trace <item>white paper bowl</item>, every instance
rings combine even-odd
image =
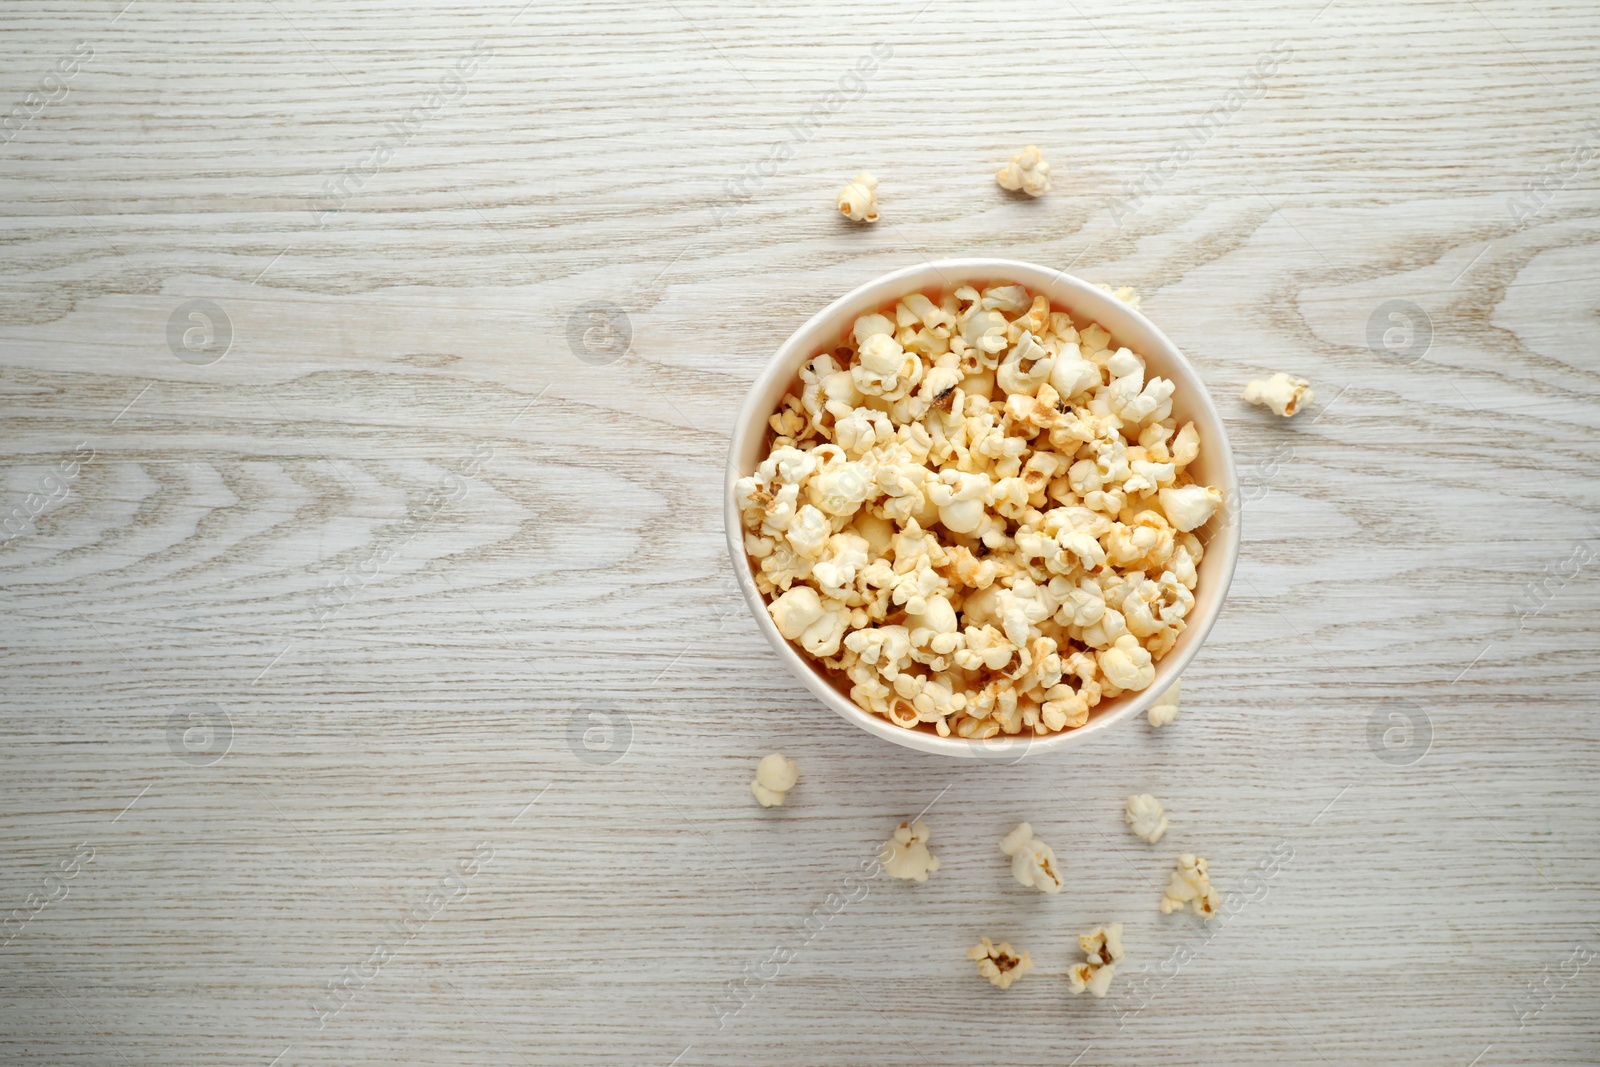
[[[897,744],[936,755],[1013,762],[1023,756],[1077,746],[1119,722],[1143,713],[1181,674],[1212,628],[1227,595],[1239,549],[1237,476],[1221,416],[1193,367],[1166,336],[1144,316],[1109,293],[1072,276],[1039,265],[1003,259],[962,258],[901,269],[861,285],[818,312],[782,344],[749,391],[734,427],[727,468],[724,501],[726,534],[736,576],[758,626],[791,672],[821,701],[861,730]],[[1180,421],[1193,420],[1201,434],[1201,455],[1190,468],[1197,481],[1219,487],[1225,495],[1225,506],[1198,534],[1207,542],[1187,627],[1172,650],[1156,664],[1155,680],[1147,689],[1102,702],[1083,727],[1043,737],[1002,737],[984,741],[939,736],[930,728],[907,730],[856,705],[822,668],[779,633],[754,582],[734,495],[736,480],[753,472],[764,455],[768,419],[806,361],[841,345],[858,315],[885,310],[907,293],[943,291],[965,284],[1017,283],[1048,297],[1054,307],[1069,311],[1077,323],[1096,322],[1111,333],[1115,344],[1127,346],[1145,359],[1150,372],[1174,381],[1173,414]]]

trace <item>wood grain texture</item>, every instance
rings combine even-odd
[[[1275,6],[890,0],[887,4],[365,3],[12,0],[0,14],[0,106],[23,108],[0,152],[1,513],[22,517],[0,549],[0,842],[0,1062],[25,1065],[775,1065],[1578,1064],[1600,1053],[1600,882],[1597,568],[1574,550],[1600,547],[1600,164],[1574,161],[1600,139],[1600,11],[1582,2],[1310,0]],[[732,413],[769,352],[819,305],[883,271],[944,254],[1007,254],[1143,290],[1146,310],[1194,360],[1225,410],[1246,485],[1243,558],[1223,617],[1186,677],[1183,714],[1159,734],[1138,722],[1080,752],[1003,767],[960,767],[858,737],[782,671],[735,593],[720,530],[721,469]],[[848,882],[896,822],[926,807],[943,869],[925,885]],[[1128,923],[1126,973],[1104,1003],[1066,993],[1077,933],[1114,918]],[[1174,855],[1203,853],[1231,907],[1209,931],[1154,908]],[[1022,818],[1057,849],[1071,885],[1049,900],[1011,884],[994,842]],[[595,366],[568,342],[570,316],[593,301],[620,308],[632,332],[626,357]],[[1247,379],[1280,368],[1314,380],[1319,403],[1287,424],[1235,400]],[[983,934],[1030,949],[1039,970],[1002,995],[980,982],[962,953]],[[1029,141],[1052,160],[1056,191],[1035,203],[999,192],[989,175]],[[232,348],[209,365],[169,339],[194,299],[222,309]],[[745,788],[760,754],[791,754],[803,775],[786,808],[759,810]],[[1289,55],[1181,164],[1174,151],[1265,54]],[[865,167],[881,178],[882,222],[856,229],[830,209],[836,187]],[[1148,790],[1167,802],[1174,828],[1152,849],[1122,830],[1121,797]],[[1368,337],[1388,301],[1407,301],[1432,339],[1403,358]],[[892,52],[849,98],[828,95],[876,42]],[[730,987],[787,943],[797,954],[730,1002]],[[320,1025],[312,1005],[351,968],[349,1003]],[[62,84],[42,80],[83,47],[94,53]],[[1507,208],[1534,181],[1544,189],[1531,218]],[[1136,211],[1113,203],[1150,173]]]

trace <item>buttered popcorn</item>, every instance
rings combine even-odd
[[[1186,626],[1204,548],[1198,532],[1222,506],[1220,490],[1195,482],[1189,470],[1203,447],[1197,426],[1172,417],[1174,386],[1097,324],[1076,320],[1020,285],[962,286],[937,298],[912,292],[882,312],[860,316],[839,349],[810,359],[772,417],[768,456],[735,488],[755,577],[777,629],[835,676],[858,705],[907,729],[980,740],[1003,734],[1050,734],[1082,726],[1100,702],[1146,687]]]

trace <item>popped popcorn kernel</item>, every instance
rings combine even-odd
[[[1138,311],[1141,305],[1141,296],[1134,287],[1128,286],[1113,287],[1104,283],[1099,283],[1097,287],[1109,293]]]
[[[1175,530],[1187,533],[1205,524],[1220,507],[1223,499],[1220,491],[1210,486],[1189,485],[1180,487],[1159,489],[1160,505]]]
[[[1243,393],[1243,399],[1254,405],[1267,407],[1281,417],[1292,417],[1297,411],[1313,402],[1315,395],[1308,381],[1279,371],[1266,379],[1257,379],[1248,383]]]
[[[1125,957],[1122,940],[1123,924],[1119,922],[1098,928],[1080,937],[1079,944],[1086,957],[1086,962],[1072,966],[1067,973],[1073,994],[1089,993],[1096,998],[1104,998],[1114,976],[1116,964]]]
[[[1129,795],[1125,803],[1124,818],[1132,833],[1149,844],[1156,844],[1168,829],[1169,824],[1164,812],[1164,808],[1158,800],[1149,794]]]
[[[979,973],[993,985],[1003,990],[1008,989],[1014,982],[1032,969],[1033,965],[1031,958],[1027,952],[1016,953],[1009,943],[995,944],[987,937],[983,937],[980,942],[968,951],[968,958],[977,962]]]
[[[1147,712],[1147,720],[1152,727],[1159,728],[1169,724],[1177,718],[1182,679],[1179,679],[1160,695]]]
[[[1055,865],[1055,857],[1049,846],[1034,838],[1030,824],[1025,822],[1020,824],[999,843],[1001,852],[1012,859],[1011,871],[1018,884],[1049,894],[1059,894],[1064,883]]]
[[[914,823],[901,823],[885,846],[886,857],[882,863],[883,870],[891,876],[899,879],[925,882],[929,874],[938,870],[940,866],[939,860],[931,854],[927,846],[930,835],[926,822],[919,820]]]
[[[855,222],[872,223],[879,218],[876,192],[878,181],[870,172],[863,171],[841,189],[836,199],[836,205],[844,216]]]
[[[1001,187],[1011,191],[1021,191],[1032,197],[1038,197],[1050,190],[1049,164],[1043,160],[1040,150],[1034,145],[1028,145],[1022,151],[1011,157],[1011,161],[996,173],[996,181]]]
[[[1177,869],[1173,873],[1159,906],[1163,915],[1182,910],[1187,903],[1196,914],[1206,919],[1211,918],[1220,906],[1220,898],[1210,883],[1207,861],[1192,854],[1184,854],[1179,857]]]
[[[772,753],[759,760],[755,778],[750,784],[751,791],[762,807],[782,806],[788,792],[798,781],[798,769],[795,763],[781,753]]]
[[[1154,674],[1151,653],[1140,645],[1138,638],[1128,632],[1117,637],[1111,647],[1098,654],[1101,668],[1107,680],[1120,689],[1129,690],[1141,690],[1149,686]]]

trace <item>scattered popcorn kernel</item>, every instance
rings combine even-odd
[[[1012,156],[1011,161],[996,173],[996,181],[1001,187],[1011,191],[1021,191],[1032,197],[1037,197],[1050,190],[1049,164],[1044,161],[1037,146],[1029,145],[1021,152]]]
[[[1012,859],[1012,875],[1022,885],[1049,894],[1056,894],[1061,891],[1063,883],[1060,875],[1056,869],[1054,855],[1049,846],[1033,837],[1030,824],[1025,822],[1020,824],[999,843],[1002,853]]]
[[[864,171],[859,174],[839,192],[836,201],[838,209],[848,218],[855,222],[872,223],[878,220],[878,208],[875,190],[879,181],[869,172]]]
[[[1136,310],[1140,308],[1141,298],[1137,290],[1130,286],[1123,286],[1114,288],[1108,284],[1100,283],[1097,287],[1107,292],[1112,293],[1115,297]]]
[[[1088,961],[1071,967],[1068,974],[1072,992],[1077,995],[1086,992],[1097,998],[1104,998],[1115,973],[1115,964],[1125,956],[1122,942],[1123,924],[1113,923],[1079,937],[1080,946]]]
[[[890,841],[886,843],[887,858],[882,864],[884,871],[894,878],[925,882],[929,874],[939,869],[939,860],[930,853],[927,846],[930,834],[925,822],[919,820],[914,823],[902,823],[895,831]]]
[[[795,785],[798,779],[798,770],[796,764],[781,753],[772,753],[760,759],[755,778],[750,784],[751,792],[763,807],[781,806],[784,802],[787,791]]]
[[[1071,991],[1075,994],[1080,994],[1086,991],[1097,998],[1103,998],[1108,990],[1115,971],[1114,965],[1097,967],[1087,963],[1072,965],[1068,973]]]
[[[1084,952],[1090,963],[1100,966],[1110,965],[1123,959],[1124,951],[1122,942],[1123,924],[1113,923],[1106,927],[1097,928],[1090,933],[1080,937],[1080,948]]]
[[[1306,380],[1294,377],[1279,371],[1266,379],[1254,380],[1248,383],[1243,393],[1243,399],[1254,405],[1267,407],[1279,416],[1290,417],[1303,407],[1314,401],[1314,392]]]
[[[1177,869],[1173,873],[1160,904],[1163,915],[1182,910],[1187,903],[1196,914],[1208,919],[1214,915],[1220,905],[1220,900],[1210,882],[1207,861],[1190,853],[1179,856]]]
[[[1134,835],[1153,845],[1159,841],[1169,827],[1162,804],[1150,794],[1127,796],[1125,807],[1125,820]]]
[[[1032,960],[1027,952],[1016,954],[1009,943],[994,945],[988,937],[982,937],[981,942],[968,951],[968,958],[977,962],[979,973],[993,985],[1003,990],[1008,988],[1019,978],[1032,969]]]
[[[1158,728],[1169,724],[1177,718],[1181,684],[1181,678],[1160,695],[1148,711],[1147,718],[1151,726]]]
[[[780,633],[827,673],[858,706],[903,728],[974,740],[1048,735],[1084,726],[1103,701],[1150,687],[1157,662],[1175,647],[1193,608],[1204,544],[1195,533],[1220,509],[1221,491],[1197,482],[1192,470],[1205,445],[1196,426],[1172,416],[1174,386],[1096,323],[1074,319],[1022,285],[996,284],[906,295],[888,307],[859,316],[837,347],[813,356],[769,419],[768,455],[734,487],[755,582]]]

